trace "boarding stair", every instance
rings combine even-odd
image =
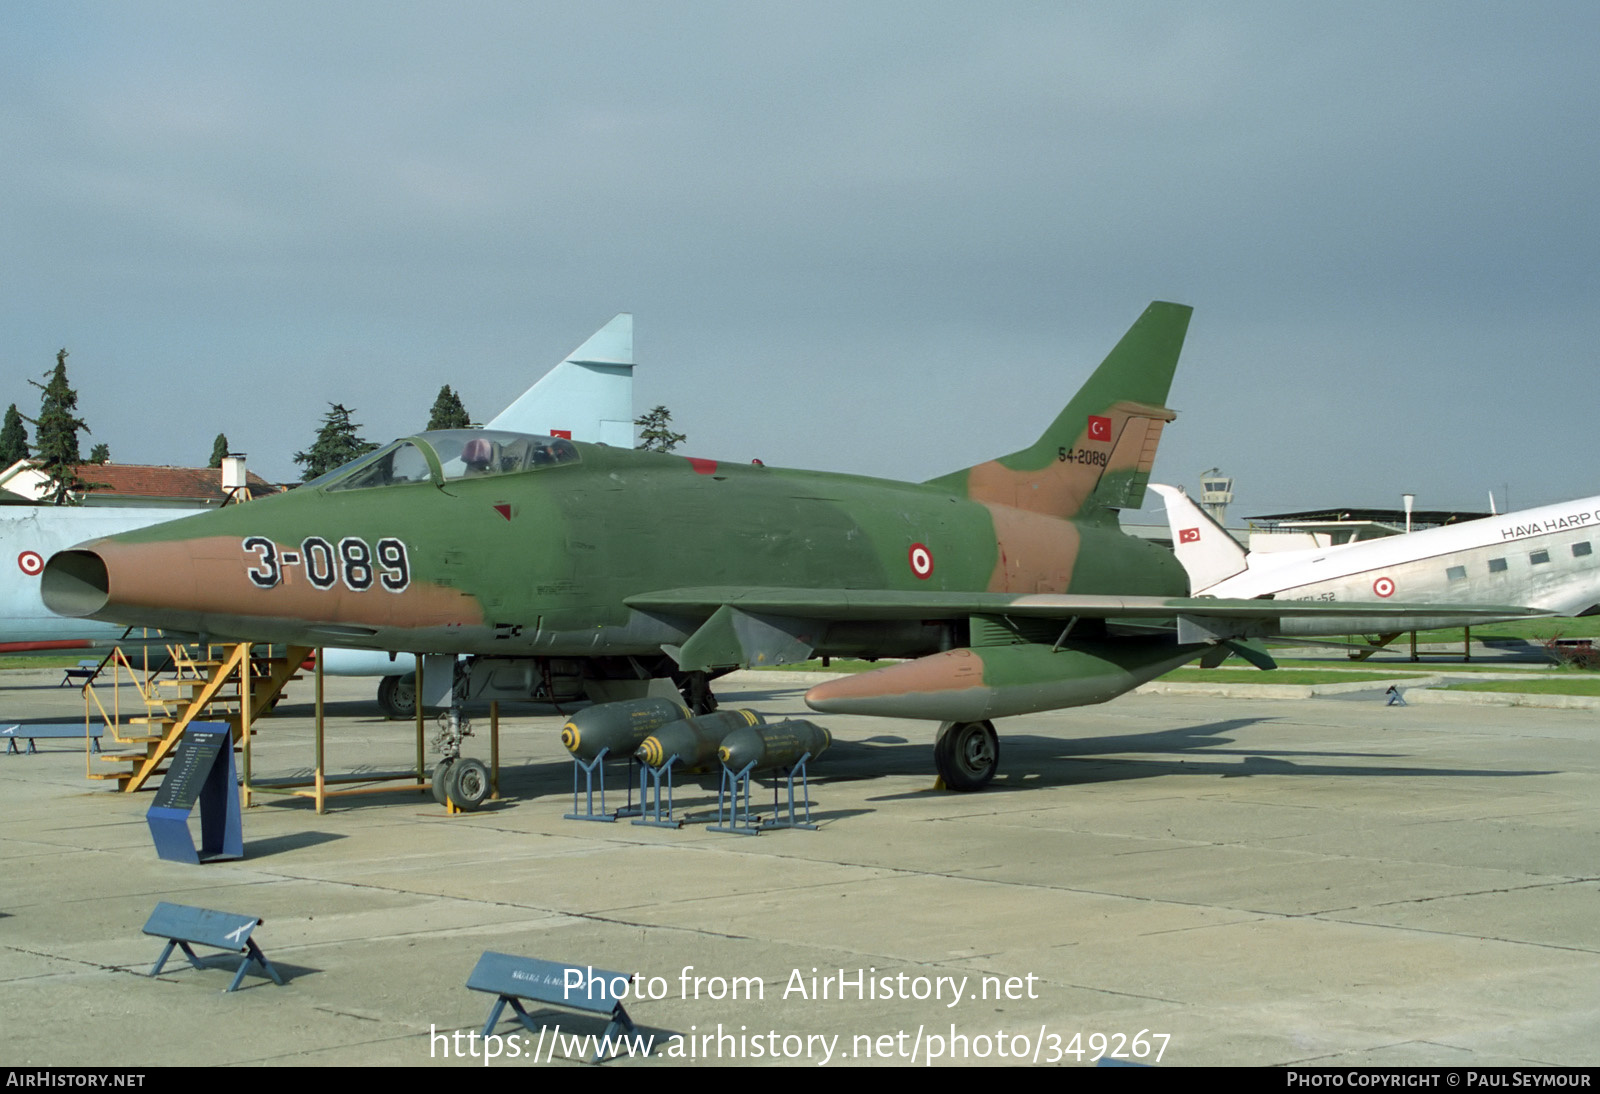
[[[136,663],[121,646],[113,651],[97,677],[84,687],[87,726],[98,717],[105,725],[105,750],[88,756],[86,774],[90,779],[115,780],[120,790],[131,793],[142,788],[150,778],[166,771],[165,764],[187,727],[196,720],[228,723],[236,749],[254,732],[254,722],[270,710],[311,651],[304,647],[257,647],[265,655],[254,655],[250,644],[220,645],[169,644],[154,653],[147,644]]]

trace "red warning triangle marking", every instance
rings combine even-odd
[[[508,504],[496,504],[492,507],[508,521],[511,519],[511,506]]]

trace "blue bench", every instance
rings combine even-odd
[[[57,687],[62,687],[77,681],[88,682],[97,672],[102,662],[96,659],[81,659],[75,667],[65,667],[63,680]]]
[[[104,726],[90,726],[87,731],[82,723],[42,723],[29,725],[13,724],[0,726],[0,734],[7,742],[6,754],[36,753],[35,739],[72,739],[81,740],[88,736],[92,752],[100,752],[99,742],[104,732]],[[22,740],[26,740],[26,749],[19,748],[17,743]]]
[[[620,983],[623,996],[634,978],[621,973],[487,951],[480,958],[467,982],[468,989],[498,995],[482,1031],[484,1038],[490,1035],[508,1004],[514,1009],[522,1025],[531,1033],[539,1032],[520,1000],[525,999],[609,1017],[610,1021],[597,1045],[594,1061],[598,1062],[603,1047],[618,1031],[637,1032],[616,991]]]
[[[166,947],[148,975],[156,977],[175,947],[181,948],[195,968],[206,969],[191,948],[191,943],[228,951],[243,956],[232,982],[225,992],[236,991],[250,965],[255,964],[280,987],[285,983],[251,937],[252,931],[264,921],[257,917],[160,902],[143,928],[144,934],[167,939]]]

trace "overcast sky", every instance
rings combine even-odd
[[[329,401],[350,405],[372,441],[421,429],[440,384],[452,384],[479,421],[492,416],[618,310],[636,313],[636,406],[666,403],[695,455],[923,479],[1029,444],[1152,298],[1196,307],[1155,477],[1197,490],[1199,472],[1216,464],[1237,476],[1235,515],[1337,503],[1392,505],[1409,489],[1422,507],[1530,506],[1599,492],[1595,351],[1600,342],[1600,5],[1589,3],[1236,4],[918,3],[89,3],[9,1],[0,6],[0,401],[37,414],[39,378],[63,346],[91,433],[121,462],[204,463],[219,430],[269,479],[291,479]]]

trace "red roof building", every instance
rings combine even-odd
[[[244,484],[235,491],[224,488],[224,469],[104,463],[79,465],[78,473],[81,480],[94,486],[83,495],[82,504],[88,506],[131,506],[153,508],[197,509],[218,507],[234,496],[241,501],[278,492],[279,488],[252,473],[244,474]],[[26,460],[3,473],[1,486],[21,496],[18,500],[38,498],[49,483]]]

